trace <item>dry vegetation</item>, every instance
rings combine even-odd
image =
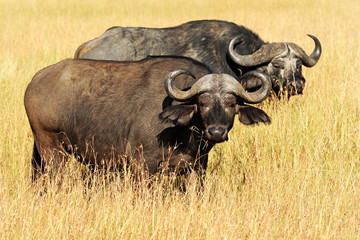
[[[155,1],[82,1],[0,0],[0,204],[0,239],[288,239],[360,239],[360,89],[359,85],[360,53],[360,3],[356,0],[321,0],[245,1],[241,0]],[[30,182],[30,161],[32,150],[32,136],[23,105],[23,96],[26,86],[36,71],[62,59],[72,57],[78,45],[101,34],[109,27],[116,25],[160,27],[173,26],[193,19],[223,19],[247,26],[255,31],[266,41],[294,41],[310,53],[314,43],[305,34],[314,34],[322,41],[324,55],[313,69],[304,69],[307,84],[304,96],[294,97],[287,101],[266,104],[262,106],[272,118],[272,124],[268,126],[245,127],[237,123],[231,133],[229,141],[218,146],[211,152],[209,169],[203,191],[197,191],[194,184],[189,184],[186,194],[164,186],[166,181],[160,182],[152,188],[131,185],[126,179],[115,179],[112,183],[92,188],[85,194],[75,166],[70,166],[64,189],[56,194],[50,189],[48,194],[40,196]],[[103,181],[94,179],[101,185]]]

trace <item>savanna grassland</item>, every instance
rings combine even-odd
[[[167,1],[163,0],[105,1],[84,1],[0,0],[0,239],[360,239],[360,59],[360,4],[358,0],[307,0],[259,1],[227,0]],[[190,182],[185,193],[166,186],[165,180],[150,188],[145,183],[135,186],[125,177],[84,191],[76,163],[69,166],[62,190],[55,193],[50,187],[47,194],[40,194],[30,181],[31,170],[30,165],[33,140],[31,130],[24,110],[23,97],[25,89],[34,74],[43,67],[73,56],[78,45],[101,34],[108,28],[115,25],[126,26],[164,27],[174,26],[194,19],[218,19],[231,21],[248,27],[256,32],[267,42],[284,41],[297,43],[309,53],[313,50],[313,41],[305,35],[309,33],[319,37],[323,47],[323,54],[318,64],[312,68],[302,70],[307,81],[304,95],[293,97],[288,101],[265,103],[260,106],[272,117],[272,124],[247,127],[236,122],[228,142],[220,144],[210,153],[210,163],[203,189],[199,190]]]

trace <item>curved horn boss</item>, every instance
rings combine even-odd
[[[314,66],[320,58],[322,50],[320,42],[315,36],[309,34],[307,35],[314,40],[315,44],[315,48],[309,57],[302,48],[297,45],[293,43],[269,43],[262,46],[256,51],[250,55],[242,55],[237,53],[234,48],[235,44],[239,43],[241,36],[236,37],[232,39],[229,45],[229,55],[233,61],[242,66],[254,66],[269,62],[275,57],[283,54],[287,52],[287,46],[291,47],[296,53],[300,58],[305,66],[310,67]]]
[[[270,61],[275,57],[284,53],[287,49],[285,43],[274,43],[266,44],[262,46],[256,51],[253,54],[249,55],[242,55],[236,52],[234,48],[235,44],[239,43],[241,36],[239,36],[232,39],[229,45],[229,50],[228,48],[230,58],[236,63],[242,66],[254,66],[262,64]]]
[[[181,102],[186,101],[199,94],[203,92],[210,91],[213,86],[215,81],[221,81],[225,87],[224,90],[232,93],[239,97],[243,102],[250,103],[258,103],[263,101],[268,95],[271,88],[271,84],[270,80],[268,76],[258,71],[251,71],[244,75],[244,77],[249,76],[253,76],[259,78],[262,84],[260,89],[254,92],[247,92],[243,87],[236,79],[231,76],[227,74],[212,74],[206,75],[197,80],[189,90],[183,91],[174,86],[173,81],[175,78],[181,74],[185,74],[195,77],[190,71],[183,69],[177,69],[172,71],[165,80],[165,87],[166,91],[170,97],[176,100]]]

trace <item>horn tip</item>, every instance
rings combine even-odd
[[[308,36],[314,40],[315,41],[320,43],[320,42],[317,37],[311,34],[307,34],[307,36]]]

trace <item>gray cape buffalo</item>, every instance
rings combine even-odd
[[[232,128],[235,114],[239,115],[239,121],[247,125],[261,122],[269,123],[271,118],[263,111],[244,103],[259,103],[267,97],[271,84],[268,76],[256,71],[249,73],[252,77],[259,78],[263,86],[255,92],[246,92],[241,84],[228,74],[214,74],[204,65],[191,59],[180,57],[175,58],[157,57],[135,62],[122,62],[68,59],[47,67],[36,73],[26,90],[24,98],[25,108],[34,135],[34,149],[32,161],[34,181],[40,173],[49,171],[50,176],[56,175],[64,162],[64,154],[73,153],[79,160],[91,167],[102,169],[117,169],[122,166],[124,159],[142,162],[148,173],[153,174],[165,168],[176,173],[186,173],[190,169],[195,170],[206,169],[209,151],[216,143],[228,140],[228,132]]]
[[[243,74],[249,71],[257,70],[267,74],[272,82],[272,88],[276,94],[285,93],[289,96],[302,93],[305,85],[305,79],[302,74],[302,66],[313,67],[318,61],[321,55],[321,43],[315,36],[307,35],[315,41],[315,48],[311,54],[307,55],[302,48],[295,44],[283,42],[277,43],[266,43],[256,34],[243,26],[239,26],[234,23],[215,20],[202,20],[189,22],[175,27],[165,28],[119,27],[110,28],[100,36],[79,46],[75,54],[75,58],[111,60],[139,60],[151,55],[169,55],[190,57],[205,64],[215,73],[227,73],[239,80]],[[242,83],[249,90],[256,89],[260,83],[256,78],[242,78]]]

